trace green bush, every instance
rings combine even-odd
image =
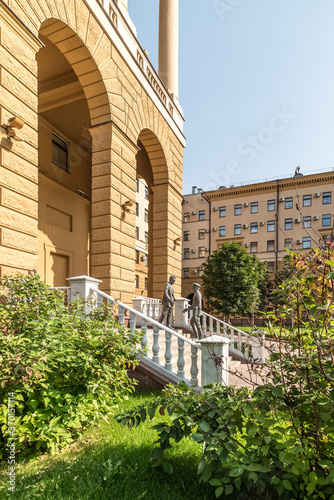
[[[15,447],[20,457],[27,457],[43,450],[54,450],[68,444],[86,427],[104,418],[124,395],[133,390],[133,383],[128,376],[128,369],[137,364],[136,346],[138,334],[131,335],[112,315],[112,308],[104,306],[86,315],[83,302],[74,302],[69,306],[64,306],[64,293],[55,291],[41,282],[37,276],[17,276],[4,278],[1,282],[3,292],[0,299],[0,458],[8,455],[8,439],[13,434],[17,439]],[[8,412],[15,415],[15,428],[8,428]]]
[[[203,455],[197,471],[201,480],[214,486],[216,497],[247,492],[263,499],[269,493],[287,500],[298,499],[308,500],[315,499],[334,500],[334,272],[334,251],[331,242],[325,249],[313,249],[304,254],[291,254],[286,262],[296,270],[280,287],[286,299],[278,306],[277,314],[268,317],[273,343],[268,360],[262,367],[249,367],[262,374],[263,383],[253,391],[220,386],[208,387],[200,396],[183,386],[168,389],[163,396],[154,402],[120,414],[116,420],[130,426],[137,425],[148,417],[153,418],[157,409],[167,410],[171,417],[171,422],[157,425],[159,448],[154,450],[153,460],[160,462],[164,450],[170,447],[170,440],[178,441],[187,436],[203,445]]]

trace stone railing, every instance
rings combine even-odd
[[[146,355],[140,357],[141,361],[156,370],[176,383],[183,380],[190,386],[202,387],[210,383],[222,383],[228,386],[228,347],[231,340],[221,337],[213,336],[196,342],[170,328],[161,324],[153,318],[115,299],[97,288],[102,281],[86,276],[68,278],[71,287],[62,287],[72,302],[81,297],[87,301],[86,309],[87,313],[93,308],[104,302],[114,304],[114,314],[121,324],[125,324],[125,317],[129,317],[128,324],[130,331],[134,332],[139,324],[142,335],[141,347],[146,350]],[[152,306],[159,306],[159,301],[152,299],[146,303]],[[221,360],[221,364],[215,364],[218,356]],[[201,379],[199,384],[199,372]],[[188,354],[190,359],[186,360]],[[176,348],[172,348],[172,343]]]

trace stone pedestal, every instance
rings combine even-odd
[[[232,340],[215,335],[198,341],[197,341],[202,347],[202,387],[209,384],[216,383],[222,384],[228,386],[229,352],[229,345]],[[217,364],[216,363],[216,358],[221,358],[222,362]]]
[[[184,298],[180,297],[182,298],[177,298],[175,301],[175,328],[184,328],[184,327],[189,325],[188,317],[188,312],[181,312],[189,306],[189,299]]]
[[[87,301],[92,295],[91,291],[98,290],[99,286],[100,280],[84,275],[76,277],[68,278],[67,279],[70,283],[71,288],[70,295],[70,301],[75,301],[80,297]],[[86,313],[89,313],[91,309],[91,305],[87,304]]]

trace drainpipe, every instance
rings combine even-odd
[[[278,265],[278,246],[279,228],[279,224],[278,226],[279,218],[279,187],[280,189],[279,182],[279,178],[277,181],[277,199],[276,222],[276,234],[275,257],[275,269],[277,273]]]
[[[197,188],[198,191],[200,192],[203,199],[208,202],[209,206],[209,258],[211,255],[211,202],[206,196],[204,192],[201,188]]]

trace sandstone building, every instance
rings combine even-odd
[[[201,282],[202,265],[212,252],[219,249],[225,241],[235,241],[247,249],[249,253],[257,255],[261,261],[267,262],[269,272],[273,273],[280,267],[287,248],[301,250],[318,245],[331,234],[333,226],[333,216],[334,172],[310,175],[298,175],[294,177],[275,181],[227,188],[223,186],[217,190],[203,193],[194,186],[192,194],[184,196],[183,213],[183,236],[182,249],[183,255],[182,266],[183,270],[182,291],[183,298],[192,294],[192,282]]]
[[[0,274],[9,274],[36,269],[47,283],[57,286],[66,285],[66,277],[88,274],[103,281],[100,288],[126,302],[134,295],[136,270],[136,182],[138,178],[145,181],[148,192],[147,292],[150,297],[161,297],[165,281],[171,273],[178,278],[174,289],[178,295],[181,290],[181,246],[174,243],[182,235],[182,165],[185,142],[183,134],[183,114],[178,99],[177,47],[178,17],[178,0],[160,0],[159,75],[155,70],[139,43],[127,7],[127,0],[0,0]],[[25,124],[21,130],[12,127],[9,121],[15,116]]]

